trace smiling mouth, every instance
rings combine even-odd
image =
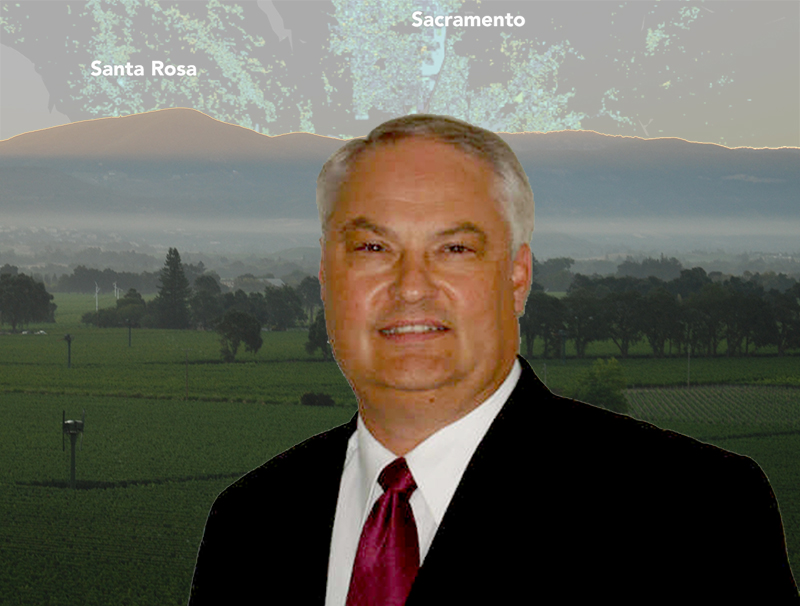
[[[389,336],[394,335],[417,334],[425,334],[439,332],[443,332],[449,329],[443,326],[424,324],[412,324],[408,325],[396,326],[379,330],[381,334]]]

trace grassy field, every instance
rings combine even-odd
[[[343,407],[313,409],[296,405],[276,405],[71,396],[41,396],[33,394],[3,394],[0,409],[4,421],[0,436],[0,460],[6,462],[0,476],[0,600],[3,604],[162,605],[185,604],[203,528],[213,499],[235,479],[301,440],[349,420],[354,411]],[[86,425],[81,448],[76,454],[78,490],[69,490],[70,444],[63,452],[59,426],[64,408],[73,419],[86,409]]]
[[[313,359],[304,352],[305,332],[264,333],[264,346],[255,356],[241,352],[237,364],[220,364],[218,338],[211,332],[134,330],[129,348],[127,329],[97,329],[80,325],[80,315],[95,308],[92,295],[58,295],[57,324],[29,327],[30,334],[42,328],[48,335],[0,334],[0,460],[8,463],[0,469],[0,599],[3,604],[185,604],[205,520],[214,497],[236,478],[306,437],[347,421],[356,412],[353,395],[335,363]],[[797,580],[800,570],[800,389],[783,387],[800,377],[800,357],[692,359],[691,368],[692,388],[642,388],[646,385],[686,385],[686,360],[637,358],[621,361],[628,380],[631,415],[754,458],[770,478],[783,517],[790,558]],[[535,371],[553,390],[568,391],[577,374],[593,360],[530,360]],[[61,412],[75,419],[86,409],[86,429],[77,458],[78,490],[69,490],[69,440],[62,451]],[[300,395],[308,390],[331,393],[337,405],[329,409],[299,406]],[[72,334],[72,368],[67,369],[64,333]],[[721,387],[715,383],[749,383]]]

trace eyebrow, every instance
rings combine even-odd
[[[374,223],[363,216],[360,216],[345,222],[339,230],[339,234],[344,237],[349,232],[356,230],[364,230],[371,231],[379,235],[383,235],[384,236],[393,233],[388,229],[380,226]]]
[[[391,229],[377,225],[362,215],[346,222],[340,229],[339,232],[342,237],[346,237],[348,232],[356,230],[366,230],[383,236],[395,234]],[[482,245],[486,243],[488,237],[484,230],[475,224],[467,221],[450,228],[441,231],[436,234],[436,237],[447,237],[463,233],[472,233],[480,238]]]
[[[456,226],[439,232],[438,236],[449,236],[464,233],[471,233],[477,235],[483,244],[485,244],[488,238],[487,233],[472,222],[464,222]]]

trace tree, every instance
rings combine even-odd
[[[140,321],[146,312],[146,303],[140,293],[132,287],[121,299],[117,300],[117,306],[116,313],[121,325],[127,326],[129,324],[133,327],[138,327]]]
[[[331,358],[331,353],[328,338],[325,319],[324,309],[319,309],[317,314],[309,329],[308,339],[305,345],[306,352],[311,355],[318,349],[321,351],[323,359],[327,360]]]
[[[102,308],[95,312],[85,312],[81,318],[82,323],[94,325],[100,328],[119,327],[129,326],[136,327],[140,326],[147,310],[146,303],[140,293],[132,287],[121,299],[117,300],[115,308]]]
[[[160,328],[183,329],[189,327],[189,299],[191,292],[188,280],[185,276],[179,253],[176,248],[169,248],[164,265],[160,273],[159,282],[159,293],[150,305],[155,308],[157,319],[157,324]]]
[[[679,277],[669,281],[667,287],[674,294],[679,294],[683,299],[689,296],[693,293],[699,292],[704,285],[711,283],[711,280],[703,268],[699,267],[681,270]]]
[[[534,341],[537,336],[542,338],[544,342],[544,348],[543,357],[546,359],[551,348],[557,349],[554,342],[558,342],[558,331],[563,328],[564,307],[560,300],[539,290],[532,289],[528,297],[525,308],[525,313],[520,319],[520,330],[525,337],[526,353],[525,357],[530,359],[533,355],[533,347]]]
[[[729,295],[719,283],[706,283],[700,288],[699,292],[695,292],[690,295],[688,301],[688,306],[696,311],[696,316],[699,320],[697,335],[701,343],[705,344],[706,351],[708,356],[716,356],[719,344],[724,334],[724,313],[728,303]]]
[[[221,335],[221,357],[226,362],[233,362],[240,344],[245,343],[245,350],[256,354],[264,342],[261,336],[261,325],[257,318],[249,313],[231,308],[223,317],[216,327],[216,331]]]
[[[81,320],[82,323],[96,326],[100,328],[104,328],[117,327],[121,325],[116,309],[112,308],[102,308],[95,312],[91,311],[87,312],[82,315]]]
[[[772,321],[770,333],[768,342],[777,346],[779,356],[783,356],[787,349],[800,346],[800,286],[796,285],[782,294],[776,289],[771,289],[765,296]]]
[[[182,267],[186,278],[190,285],[194,284],[198,278],[204,275],[205,271],[205,267],[204,262],[200,261],[196,264],[186,263],[182,263]]]
[[[550,258],[538,265],[537,282],[543,286],[546,290],[556,292],[562,292],[567,291],[572,282],[573,276],[569,269],[574,263],[574,259],[566,257]]]
[[[205,329],[213,326],[214,322],[220,318],[223,309],[221,295],[221,287],[214,277],[207,275],[201,275],[194,280],[194,294],[190,300],[190,304],[192,315],[192,320],[194,325]]]
[[[665,353],[665,342],[674,334],[679,318],[680,308],[674,295],[673,295],[662,286],[654,289],[641,300],[638,315],[644,334],[652,349],[654,357],[663,357]]]
[[[253,299],[249,297],[247,293],[240,289],[239,289],[234,292],[229,292],[222,294],[222,306],[224,311],[228,311],[230,309],[236,309],[240,311],[252,313],[253,315],[260,316],[252,311],[252,303]],[[263,324],[265,319],[260,318]],[[253,294],[261,294],[259,293],[250,293]]]
[[[12,331],[16,331],[18,325],[23,325],[32,322],[54,322],[55,304],[51,303],[53,296],[46,291],[44,284],[23,273],[3,273],[0,277],[0,323],[10,324]]]
[[[293,288],[287,285],[278,288],[270,285],[265,288],[264,297],[269,316],[268,323],[271,330],[282,331],[289,327],[294,326],[296,321],[304,319],[304,314],[301,300]]]
[[[570,338],[574,341],[578,358],[584,358],[586,347],[590,342],[607,338],[602,332],[601,311],[601,303],[597,296],[590,290],[586,288],[580,288],[570,291],[562,301],[565,307],[565,321]]]
[[[622,292],[612,292],[602,302],[606,325],[611,339],[619,349],[622,358],[627,358],[630,346],[639,341],[641,337],[641,322],[639,314],[642,298],[639,292],[634,290],[630,290]]]
[[[320,283],[318,278],[314,276],[306,276],[298,285],[296,291],[300,298],[306,310],[308,319],[315,318],[314,309],[321,306],[322,302],[320,296]]]
[[[645,279],[651,276],[667,281],[677,279],[680,275],[682,269],[682,265],[675,257],[665,258],[662,253],[660,259],[656,259],[648,257],[638,262],[629,256],[617,268],[617,277],[628,276]]]
[[[573,398],[623,414],[628,414],[628,404],[625,394],[627,383],[621,365],[614,357],[609,360],[597,359],[590,368],[579,379],[577,387],[573,391]]]
[[[727,353],[728,357],[748,353],[749,345],[754,339],[754,335],[758,328],[760,318],[768,314],[766,309],[767,305],[764,299],[764,289],[754,282],[744,281],[740,278],[732,277],[724,283],[723,287],[728,294],[725,308],[723,312],[723,319],[726,327],[725,334],[727,345]]]

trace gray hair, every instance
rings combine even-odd
[[[512,236],[511,249],[515,255],[521,245],[529,243],[534,227],[534,205],[533,194],[527,177],[516,156],[506,142],[493,132],[450,117],[424,114],[413,114],[388,121],[373,129],[366,138],[352,139],[335,152],[325,163],[317,179],[316,199],[322,228],[324,234],[338,192],[360,154],[379,145],[411,137],[424,137],[452,145],[464,152],[489,163],[498,177],[495,186],[496,198],[500,204]]]

